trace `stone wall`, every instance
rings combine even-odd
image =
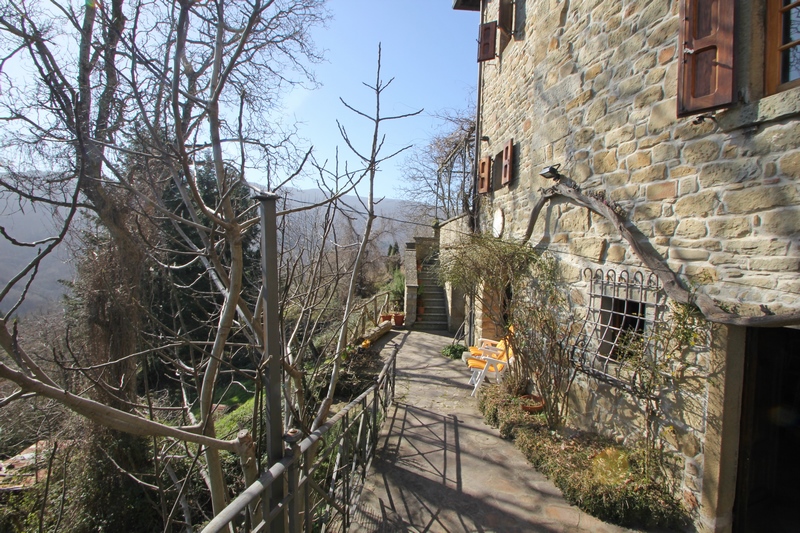
[[[679,2],[675,0],[517,0],[515,35],[499,50],[497,59],[481,64],[479,138],[486,137],[479,156],[497,158],[507,140],[515,139],[514,182],[480,197],[480,228],[491,232],[494,220],[504,219],[503,237],[515,239],[524,236],[532,206],[550,182],[538,175],[542,167],[560,163],[562,172],[585,192],[613,204],[641,233],[687,285],[714,298],[726,309],[749,316],[800,311],[800,88],[762,98],[762,28],[757,23],[763,0],[737,0],[737,78],[742,102],[713,116],[677,118]],[[708,413],[726,404],[725,417],[736,419],[738,385],[710,366],[710,351],[696,355],[698,364],[680,388],[664,394],[671,432],[662,435],[680,455],[685,500],[699,507],[699,530],[729,530],[731,505],[721,508],[716,503],[732,498],[702,488],[725,485],[703,468],[708,456],[721,456],[721,433],[709,425]],[[642,263],[607,220],[563,199],[547,204],[535,226],[531,243],[556,255],[579,312],[586,292],[579,277],[584,268],[644,269]],[[584,426],[622,438],[641,432],[641,406],[615,389],[581,377],[573,393],[575,419]],[[481,21],[497,20],[498,0],[485,1]],[[723,327],[710,342],[726,344],[731,331]],[[735,472],[735,460],[718,468]]]
[[[483,64],[481,135],[490,139],[482,145],[482,156],[499,154],[508,138],[514,138],[517,151],[516,182],[482,197],[485,228],[490,224],[495,210],[502,209],[507,220],[506,235],[522,236],[536,192],[549,183],[537,174],[544,165],[562,163],[561,171],[588,192],[600,193],[619,205],[681,277],[742,314],[778,313],[800,309],[800,241],[800,120],[800,89],[790,91],[742,105],[696,124],[693,118],[676,119],[678,2],[665,0],[616,2],[547,0],[522,2],[517,11],[524,11],[524,30],[504,48],[496,60]],[[568,261],[637,264],[637,259],[602,219],[570,204],[553,205],[537,224],[534,240],[564,253]],[[484,20],[496,19],[497,0],[488,1]]]
[[[441,259],[445,259],[447,254],[454,253],[454,250],[470,232],[467,214],[444,221],[440,226],[439,239],[439,250]],[[447,304],[448,328],[451,333],[456,333],[466,318],[467,306],[467,296],[460,290],[455,288],[448,281],[445,285],[445,295]],[[464,331],[467,342],[472,342],[471,331]]]

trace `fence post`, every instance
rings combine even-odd
[[[263,332],[264,340],[262,362],[267,362],[267,376],[263,377],[266,402],[267,428],[267,450],[268,466],[272,467],[282,459],[284,448],[281,440],[283,433],[283,424],[281,396],[282,351],[281,347],[278,310],[279,304],[276,207],[277,195],[270,193],[261,193],[256,198],[260,203],[261,225],[261,263],[264,306]],[[274,509],[283,498],[283,483],[274,482],[269,490],[269,509]],[[284,533],[283,519],[269,524],[271,533]]]
[[[290,446],[286,451],[286,456],[293,458],[287,469],[287,480],[289,493],[288,512],[289,533],[300,533],[302,526],[302,519],[304,499],[300,496],[299,467],[301,456],[298,442],[302,439],[302,432],[297,429],[291,428],[284,436],[284,441]]]
[[[377,447],[377,441],[379,432],[378,421],[378,405],[380,401],[382,404],[381,395],[381,385],[379,382],[374,390],[372,402],[372,432],[369,444],[370,448],[370,451],[368,455],[372,454]]]
[[[304,531],[307,533],[312,533],[312,529],[314,525],[314,515],[313,510],[310,505],[310,486],[309,477],[310,465],[312,458],[312,449],[310,448],[304,452],[302,459],[303,490],[302,489],[304,521],[305,526]]]
[[[390,383],[390,387],[391,395],[388,399],[387,408],[394,402],[395,392],[396,363],[397,359],[397,354],[399,350],[399,345],[395,345],[394,350],[394,354],[392,358],[392,367]]]
[[[350,503],[351,499],[349,478],[350,464],[350,455],[348,443],[350,436],[350,420],[348,411],[342,419],[342,430],[343,430],[340,448],[340,452],[342,459],[341,467],[342,475],[342,506],[344,510],[342,519],[343,523],[343,531],[347,532],[349,528]]]

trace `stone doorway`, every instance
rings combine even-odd
[[[751,328],[747,330],[741,428],[734,524],[733,531],[739,533],[770,531],[776,533],[797,531],[797,507],[800,500],[800,388],[800,330],[785,328]]]

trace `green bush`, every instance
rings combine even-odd
[[[393,310],[402,312],[405,295],[405,275],[400,267],[396,269],[392,271],[392,279],[381,289],[390,292],[389,297],[392,303]]]
[[[451,359],[461,359],[463,352],[467,350],[467,347],[458,343],[446,345],[441,351],[442,355]]]
[[[681,503],[670,491],[666,479],[654,479],[644,474],[643,450],[622,446],[599,435],[576,431],[554,431],[549,429],[543,416],[526,414],[520,407],[518,400],[507,395],[502,388],[494,385],[482,389],[478,405],[487,423],[500,429],[502,438],[513,438],[517,447],[536,469],[550,478],[562,492],[566,500],[589,514],[608,522],[627,527],[679,529],[688,523],[688,513]]]

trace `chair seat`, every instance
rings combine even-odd
[[[467,364],[470,369],[477,369],[481,370],[485,368],[487,364],[487,362],[483,360],[471,358],[467,360]],[[490,364],[488,371],[492,372],[501,371],[504,369],[505,365],[503,364]],[[497,369],[494,367],[497,366]]]

